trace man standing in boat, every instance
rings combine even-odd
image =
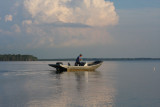
[[[79,62],[83,59],[79,58],[83,56],[82,55],[81,53],[76,59],[76,61],[75,66],[79,66],[77,65],[81,66],[81,62]]]

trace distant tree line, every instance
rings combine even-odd
[[[142,61],[155,60],[160,60],[160,58],[82,58],[82,61]],[[74,61],[77,59],[73,58],[65,58],[61,59],[39,59],[39,61]]]
[[[37,57],[30,55],[26,55],[16,54],[18,55],[12,54],[7,54],[1,55],[0,53],[0,61],[37,61],[38,60]]]

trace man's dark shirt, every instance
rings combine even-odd
[[[76,63],[79,63],[80,61],[80,56],[78,56],[76,60]]]

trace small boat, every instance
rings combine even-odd
[[[63,65],[63,63],[62,62],[58,62],[55,64],[47,64],[50,66],[56,68],[57,71],[93,71],[98,68],[98,67],[102,65],[103,62],[101,61],[93,61],[95,62],[85,63],[83,62],[81,66],[73,66],[68,63],[68,65]]]

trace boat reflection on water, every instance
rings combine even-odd
[[[63,74],[64,72],[68,72],[66,71],[60,71],[54,70],[50,70],[50,74],[54,75],[59,74]]]
[[[52,71],[51,75],[58,75],[59,77],[57,81],[61,82],[59,87],[62,93],[57,93],[58,97],[50,99],[47,100],[48,104],[55,107],[57,106],[66,107],[76,107],[83,106],[87,107],[102,106],[112,107],[114,104],[114,99],[116,91],[113,84],[112,85],[112,80],[109,79],[111,78],[105,79],[108,77],[104,77],[101,73],[100,71],[87,71],[63,72],[59,73],[61,72]]]

